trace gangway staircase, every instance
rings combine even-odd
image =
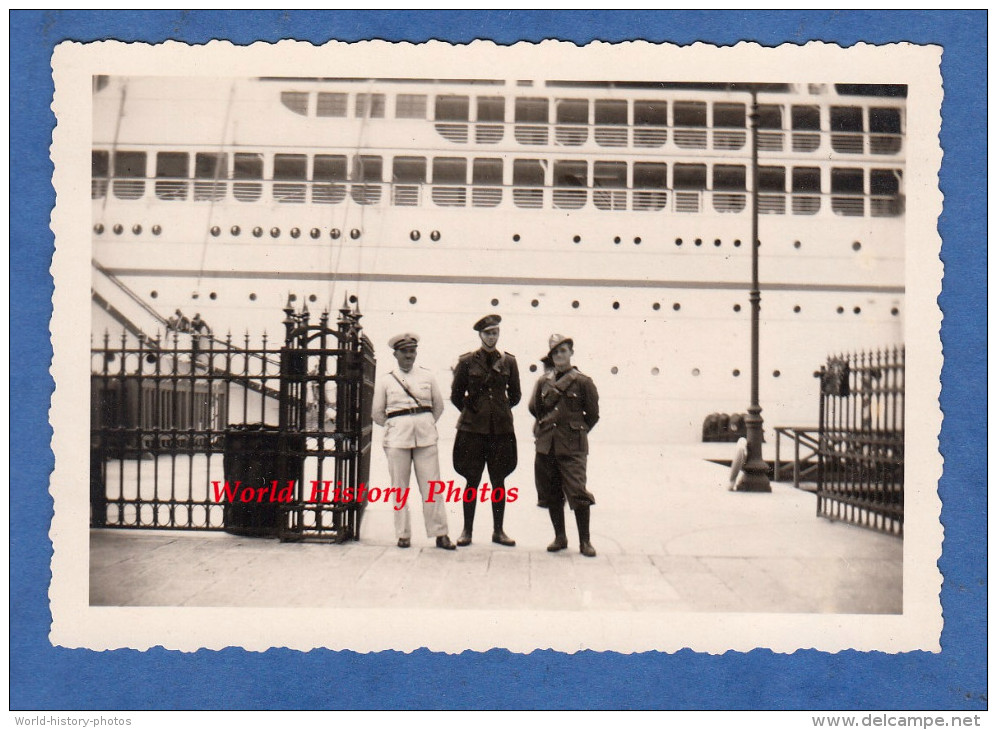
[[[815,427],[801,427],[781,426],[775,428],[775,457],[773,475],[774,481],[785,481],[785,474],[791,464],[793,486],[798,489],[802,488],[808,491],[815,491],[818,473],[819,429]],[[791,461],[782,459],[782,438],[790,440],[794,449]]]

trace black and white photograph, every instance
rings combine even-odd
[[[134,45],[105,42],[57,46],[54,59],[55,311],[53,642],[71,647],[416,649],[694,650],[719,653],[729,649],[938,651],[941,630],[939,501],[940,250],[940,50],[915,46],[678,47],[647,44],[412,44]]]

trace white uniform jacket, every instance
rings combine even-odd
[[[435,379],[427,368],[415,366],[407,374],[397,367],[377,380],[374,393],[372,415],[374,422],[385,427],[383,446],[389,448],[412,448],[428,446],[438,443],[438,436],[435,424],[444,411],[444,400]],[[388,418],[390,414],[420,406],[431,407],[431,412],[404,415]],[[398,380],[415,396],[416,400],[409,396]]]

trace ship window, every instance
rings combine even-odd
[[[667,189],[667,164],[661,163],[635,162],[633,168],[633,187],[638,188]]]
[[[587,163],[584,161],[555,161],[553,171],[553,182],[556,187],[587,187]]]
[[[627,101],[623,100],[595,100],[595,124],[600,125],[626,125],[628,121]]]
[[[713,170],[713,190],[728,191],[744,191],[746,188],[746,174],[745,167],[740,165],[714,165]]]
[[[501,159],[491,158],[481,158],[473,160],[472,182],[476,185],[502,185],[503,179],[503,165]]]
[[[872,169],[870,172],[870,194],[876,196],[894,196],[899,194],[900,190],[900,180],[901,172],[898,170],[884,169]]]
[[[188,183],[186,179],[189,174],[189,153],[159,152],[156,158],[156,175],[157,179],[155,189],[157,197],[164,200],[184,200],[187,196]],[[173,178],[165,181],[161,178]]]
[[[434,158],[433,163],[433,184],[450,185],[466,185],[466,160],[463,158]]]
[[[146,166],[146,152],[116,152],[114,158],[114,175],[116,179],[113,184],[114,196],[120,199],[134,200],[142,197],[145,188]]]
[[[513,184],[518,186],[522,185],[543,186],[544,182],[544,168],[540,160],[514,160],[513,169]]]
[[[406,184],[420,184],[425,182],[426,178],[426,159],[422,157],[397,157],[393,159],[392,175],[393,183]]]
[[[772,105],[764,104],[758,106],[758,116],[757,127],[760,129],[782,129],[782,107],[778,105]]]
[[[713,107],[714,123],[714,127],[725,128],[745,128],[745,104],[715,103]]]
[[[274,156],[274,165],[273,180],[307,180],[307,156],[299,154],[278,154]]]
[[[347,172],[346,157],[341,155],[314,155],[313,180],[317,182],[338,181],[345,181],[347,178]]]
[[[305,203],[305,186],[304,182],[307,178],[307,156],[302,154],[278,154],[274,156],[273,181],[273,196],[278,202],[287,203]],[[299,182],[282,182],[284,181],[301,181]]]
[[[194,199],[202,201],[211,200],[222,200],[225,195],[227,182],[219,182],[227,178],[228,166],[227,154],[222,153],[196,153],[195,158],[195,174]],[[214,182],[201,182],[206,180]]]
[[[482,122],[505,122],[505,99],[502,97],[477,97],[477,121]]]
[[[571,124],[588,125],[588,101],[584,99],[563,99],[557,101],[556,114],[557,123],[562,124]]]
[[[102,198],[106,195],[107,185],[107,180],[109,169],[109,153],[104,150],[94,150],[92,153],[92,182],[91,193],[92,199],[97,199]]]
[[[396,98],[396,118],[425,120],[427,109],[427,99],[426,95],[418,94],[399,94]]]
[[[792,120],[792,127],[794,130],[815,131],[820,131],[820,112],[818,107],[814,106],[798,106],[794,105],[791,112]]]
[[[639,100],[634,102],[634,126],[667,126],[667,101],[641,101]]]
[[[859,107],[838,107],[832,106],[830,112],[830,123],[832,132],[863,132],[862,109]]]
[[[385,94],[367,94],[365,93],[356,95],[356,107],[355,112],[357,118],[383,118],[385,115]]]
[[[365,182],[382,182],[382,158],[379,156],[372,156],[362,155],[354,157],[354,164],[353,169],[354,179]]]
[[[706,165],[700,164],[683,164],[679,163],[674,165],[673,172],[673,187],[677,190],[702,190],[706,188]]]
[[[797,167],[792,170],[792,191],[795,193],[821,193],[821,177],[819,168]]]
[[[263,155],[256,153],[235,153],[233,160],[233,179],[237,181],[233,183],[233,194],[236,199],[243,202],[253,202],[260,198],[263,185],[259,182],[238,182],[242,180],[261,180],[263,176]]]
[[[347,112],[347,93],[339,93],[319,92],[317,96],[316,116],[321,117],[345,117]]]
[[[758,179],[759,191],[766,192],[785,192],[785,188],[786,176],[784,167],[774,167],[763,166],[759,168]]]
[[[515,121],[518,123],[548,123],[548,99],[544,98],[517,98],[515,101]]]
[[[435,119],[438,121],[457,121],[466,122],[469,118],[469,98],[466,96],[437,96],[435,104]]]
[[[901,119],[899,110],[895,108],[871,107],[869,110],[869,131],[878,134],[901,134]]]
[[[626,162],[606,161],[594,162],[593,171],[593,186],[597,188],[627,188]]]
[[[863,172],[861,168],[833,168],[831,172],[831,189],[832,193],[861,195],[864,193]]]
[[[285,91],[281,93],[281,101],[284,106],[295,113],[302,115],[307,115],[309,92],[303,92]]]
[[[706,119],[706,103],[702,102],[676,101],[673,108],[674,120],[674,125],[678,127],[705,127],[707,122]]]

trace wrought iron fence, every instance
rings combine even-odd
[[[830,357],[819,373],[821,387],[818,446],[817,514],[831,519],[845,521],[899,536],[903,535],[904,493],[904,348],[883,350]]]
[[[279,537],[283,540],[358,538],[364,503],[356,498],[356,487],[368,479],[372,430],[370,414],[376,363],[373,348],[361,330],[359,309],[344,305],[333,329],[325,312],[314,325],[306,309],[297,314],[289,304],[285,311],[285,341],[275,348],[265,334],[254,347],[248,334],[238,343],[230,336],[220,340],[206,334],[173,332],[156,339],[124,333],[113,341],[107,333],[91,352],[91,527],[212,530]],[[324,484],[352,488],[323,491]]]

